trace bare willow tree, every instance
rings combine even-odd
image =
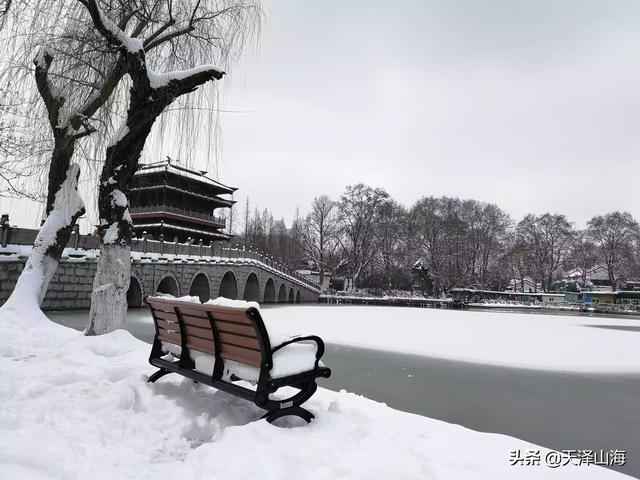
[[[2,30],[6,22],[6,20],[12,5],[12,0],[1,0],[0,3],[0,30]]]
[[[166,23],[162,24],[144,40],[129,35],[115,23],[103,14],[96,0],[78,0],[86,7],[97,30],[111,46],[118,49],[131,81],[129,104],[125,120],[106,151],[106,158],[100,178],[98,203],[99,217],[98,233],[101,239],[100,255],[93,287],[88,335],[101,334],[124,326],[127,307],[126,296],[130,279],[130,253],[132,222],[128,207],[129,185],[137,168],[142,150],[156,120],[170,104],[183,95],[193,92],[208,81],[222,78],[224,72],[217,66],[206,64],[187,70],[174,71],[160,74],[155,72],[147,59],[146,50],[168,38],[176,39],[193,31],[193,19],[197,18],[202,3],[197,0],[192,10],[174,9],[171,1],[166,3],[167,14]],[[211,23],[228,16],[242,28],[246,19],[244,5],[235,4],[218,11],[208,11],[207,16]],[[185,25],[175,29],[176,19],[185,14],[189,15]],[[238,39],[237,35],[231,35],[232,39]]]
[[[21,160],[21,154],[35,148],[29,136],[17,126],[16,116],[21,108],[20,93],[15,85],[11,84],[4,85],[0,83],[0,197],[12,197],[17,198],[26,197],[36,201],[40,198],[37,189],[33,188],[30,180],[42,167],[37,161],[26,164]]]
[[[27,94],[23,96],[21,118],[26,120],[16,125],[32,135],[31,145],[43,145],[39,159],[33,154],[24,154],[22,164],[14,156],[6,162],[12,173],[35,163],[48,166],[46,203],[44,221],[25,270],[27,276],[34,272],[40,280],[35,293],[38,301],[42,300],[77,219],[84,211],[84,205],[77,191],[78,166],[70,163],[80,143],[82,160],[93,164],[106,146],[120,117],[125,115],[129,104],[127,88],[120,88],[121,81],[130,68],[129,59],[118,46],[108,42],[86,13],[89,3],[76,0],[16,0],[12,7],[13,17],[20,6],[26,12],[20,21],[10,21],[5,30],[10,33],[4,47],[11,52],[0,81],[18,83]],[[185,67],[192,63],[216,62],[223,65],[241,49],[252,24],[259,24],[259,10],[252,0],[183,1],[161,0],[101,0],[93,3],[105,18],[118,31],[123,33],[122,39],[142,45],[147,61],[161,68]],[[25,71],[35,76],[40,102],[29,96],[28,81]],[[202,107],[211,107],[215,102],[215,96],[193,99]],[[41,117],[46,117],[51,139],[43,138]],[[185,131],[193,131],[195,123],[185,116],[182,124]],[[38,49],[33,68],[29,70],[26,58]],[[40,103],[47,107],[43,115],[38,115]]]
[[[13,85],[17,92],[19,108],[14,114],[15,119],[5,136],[13,140],[13,151],[5,152],[2,163],[9,166],[6,172],[13,172],[13,180],[23,172],[48,167],[46,196],[43,223],[16,290],[27,284],[35,300],[41,302],[67,243],[76,220],[86,211],[77,189],[80,166],[71,163],[78,141],[95,132],[96,128],[92,125],[93,117],[112,94],[124,72],[121,66],[114,65],[113,54],[107,50],[96,48],[95,35],[78,18],[79,9],[68,1],[35,0],[31,2],[17,0],[12,6],[14,14],[6,28],[7,39],[2,46],[12,53],[6,58],[0,79],[4,85]],[[34,60],[29,69],[28,57]],[[36,89],[30,88],[33,77]],[[39,98],[38,102],[34,97],[34,90]],[[18,9],[23,17],[17,18]]]

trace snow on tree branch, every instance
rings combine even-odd
[[[204,65],[186,70],[163,73],[154,72],[147,64],[143,43],[140,39],[129,36],[114,23],[104,16],[95,0],[78,0],[87,8],[96,28],[105,38],[108,42],[125,50],[124,54],[129,58],[133,82],[138,83],[146,77],[149,87],[154,90],[158,90],[170,86],[177,90],[175,97],[194,90],[199,86],[213,79],[221,79],[225,73],[223,70],[213,65]],[[136,78],[135,71],[143,75],[143,78]],[[158,36],[163,30],[162,26],[157,33],[151,34]],[[168,23],[172,23],[171,19]]]
[[[193,89],[211,79],[220,79],[226,74],[223,70],[213,65],[203,65],[191,69],[179,71],[175,71],[164,73],[159,73],[147,68],[147,72],[151,87],[157,89],[165,87],[173,82],[182,90],[188,91]]]
[[[140,51],[144,48],[141,40],[128,35],[114,23],[102,14],[96,0],[77,0],[86,7],[98,31],[113,45],[124,48],[127,51],[133,53]]]
[[[54,57],[45,48],[41,48],[34,60],[36,84],[47,110],[50,123],[54,131],[59,128],[60,114],[60,110],[64,104],[65,100],[50,82],[48,73]]]

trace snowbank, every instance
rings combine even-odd
[[[36,307],[17,304],[0,309],[0,469],[4,478],[29,479],[100,479],[211,478],[239,479],[254,478],[279,479],[448,479],[559,478],[602,479],[629,478],[595,466],[557,468],[509,466],[509,451],[540,448],[507,436],[476,432],[454,425],[392,410],[386,406],[349,393],[320,389],[306,405],[316,416],[314,423],[300,428],[279,428],[259,419],[264,412],[248,402],[171,374],[155,384],[146,384],[146,377],[155,370],[147,362],[150,347],[122,330],[96,337],[85,337],[78,332],[49,322]]]

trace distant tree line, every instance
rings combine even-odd
[[[564,215],[547,213],[541,215],[529,214],[517,222],[495,204],[457,198],[425,196],[409,208],[397,203],[384,189],[359,184],[347,186],[340,198],[334,200],[324,195],[315,198],[306,214],[297,213],[289,229],[283,220],[276,220],[268,209],[251,208],[248,199],[244,207],[244,218],[239,222],[234,243],[259,250],[295,268],[308,268],[318,272],[322,280],[327,273],[349,279],[353,288],[366,288],[382,291],[419,289],[429,295],[445,294],[455,287],[504,290],[508,285],[524,288],[525,279],[537,290],[545,292],[586,287],[590,274],[599,269],[605,271],[613,288],[619,288],[625,281],[640,278],[640,226],[630,213],[618,211],[592,217],[584,230],[576,229]],[[573,275],[571,284],[562,281],[570,271]]]

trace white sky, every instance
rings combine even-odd
[[[497,203],[518,221],[525,213],[562,212],[580,228],[592,215],[614,210],[627,210],[640,220],[640,3],[635,0],[490,0],[370,1],[326,2],[271,0],[265,3],[266,20],[257,53],[248,53],[228,75],[222,108],[246,113],[222,113],[223,153],[219,169],[222,182],[239,187],[237,201],[249,195],[252,206],[267,207],[290,223],[297,205],[304,213],[315,196],[325,193],[336,199],[348,184],[360,182],[384,188],[396,199],[408,206],[424,195],[450,195]],[[27,224],[23,203],[11,202],[12,223]]]

